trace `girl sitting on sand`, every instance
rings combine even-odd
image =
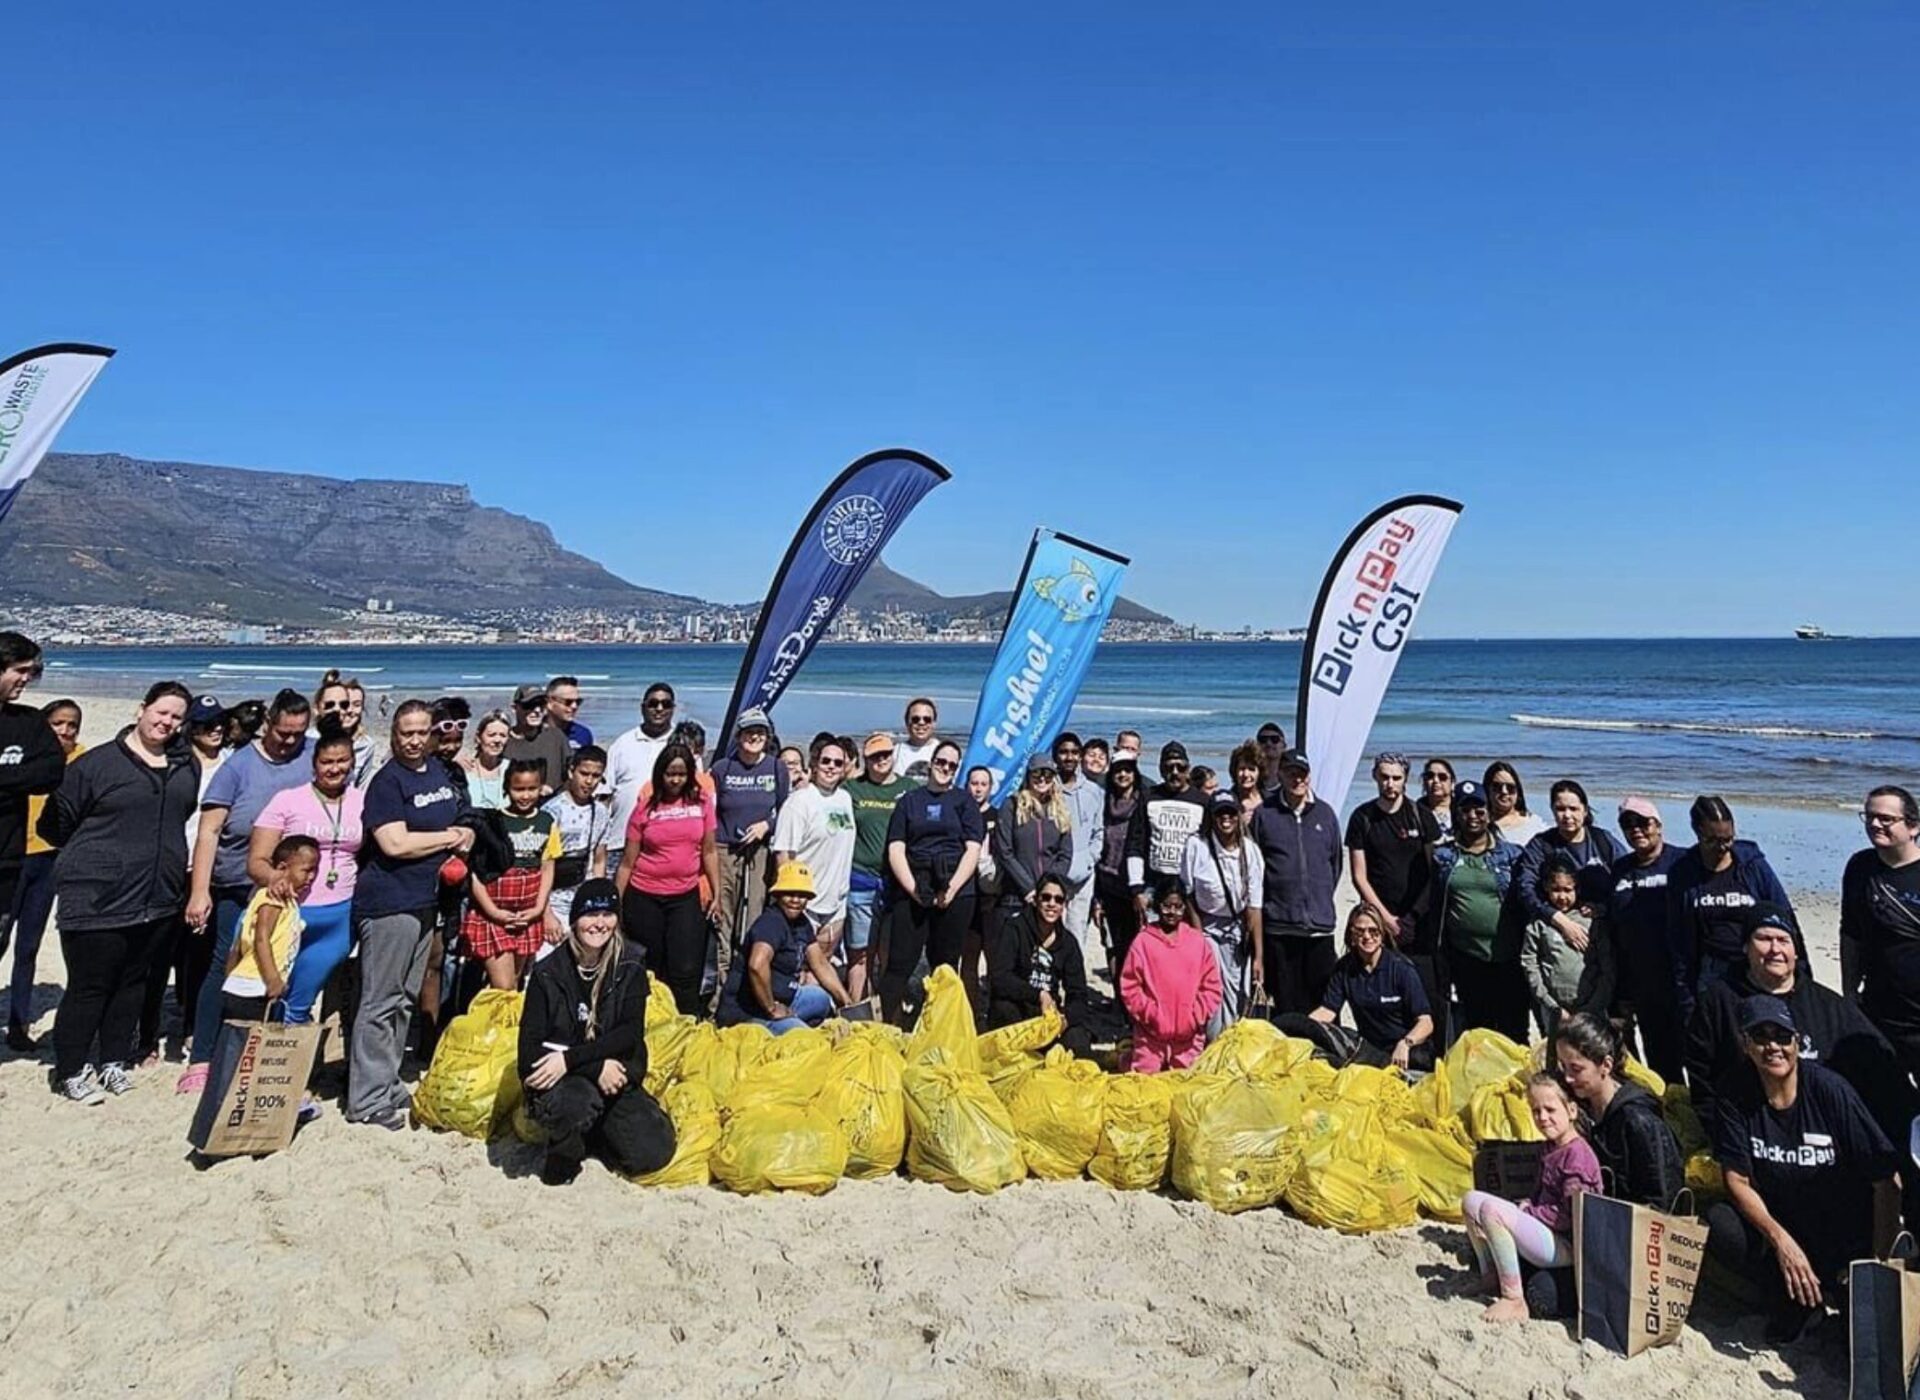
[[[1187,921],[1188,905],[1178,887],[1169,887],[1157,901],[1158,924],[1142,928],[1131,944],[1120,972],[1120,996],[1133,1025],[1131,1070],[1142,1074],[1191,1066],[1206,1044],[1206,1025],[1222,1003],[1220,971],[1208,937]]]
[[[1597,1157],[1578,1129],[1575,1104],[1564,1085],[1550,1073],[1535,1073],[1528,1082],[1528,1097],[1532,1120],[1550,1147],[1541,1161],[1538,1186],[1529,1198],[1518,1203],[1478,1190],[1467,1192],[1462,1206],[1468,1236],[1478,1262],[1484,1291],[1498,1295],[1482,1316],[1490,1322],[1523,1321],[1528,1315],[1520,1272],[1520,1260],[1541,1268],[1564,1268],[1572,1263],[1573,1193],[1602,1190]]]
[[[1570,859],[1559,855],[1550,857],[1540,876],[1539,895],[1555,919],[1535,919],[1528,924],[1520,948],[1520,961],[1531,995],[1534,1015],[1543,1034],[1551,1039],[1564,1015],[1586,1010],[1604,1016],[1611,1002],[1615,983],[1614,960],[1605,920],[1580,905],[1577,870]]]
[[[538,760],[518,759],[506,765],[504,826],[514,854],[511,866],[492,881],[470,881],[471,902],[460,929],[471,956],[483,960],[492,989],[516,990],[525,969],[547,940],[546,914],[562,840],[554,814],[541,808],[544,768]]]

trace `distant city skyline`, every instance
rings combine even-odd
[[[950,595],[1010,588],[1034,525],[1049,524],[1133,556],[1130,597],[1205,628],[1299,626],[1346,530],[1391,495],[1435,490],[1467,504],[1418,626],[1422,637],[1782,636],[1802,622],[1853,635],[1914,633],[1903,531],[1919,501],[1920,402],[1911,386],[1920,328],[1917,10],[1705,7],[1583,14],[1510,4],[1287,13],[1240,3],[1199,11],[1075,4],[921,14],[834,5],[739,15],[581,7],[539,15],[493,2],[383,13],[376,34],[328,15],[215,2],[185,15],[84,3],[34,11],[9,27],[9,97],[44,120],[9,152],[12,279],[3,353],[52,339],[119,347],[58,450],[469,485],[477,499],[548,523],[559,541],[639,585],[730,603],[758,596],[814,495],[848,460],[880,446],[915,446],[953,469],[888,550],[894,567]]]

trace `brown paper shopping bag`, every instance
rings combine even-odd
[[[1894,1250],[1896,1258],[1856,1261],[1849,1267],[1848,1324],[1850,1358],[1850,1400],[1909,1400],[1920,1391],[1920,1272],[1915,1271],[1912,1236],[1903,1235]]]
[[[292,1142],[301,1100],[318,1049],[320,1026],[233,1021],[225,1023],[210,1066],[208,1079],[189,1132],[189,1142],[207,1156],[261,1155],[279,1151]]]
[[[1647,1207],[1584,1192],[1574,1196],[1574,1265],[1579,1307],[1579,1335],[1631,1357],[1651,1347],[1668,1344],[1677,1337],[1691,1308],[1708,1233],[1706,1224],[1689,1214],[1666,1214]]]

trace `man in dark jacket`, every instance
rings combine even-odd
[[[1704,991],[1691,1018],[1686,1068],[1695,1108],[1703,1123],[1711,1124],[1718,1086],[1748,1063],[1739,1027],[1742,1000],[1758,994],[1779,998],[1789,1006],[1799,1038],[1801,1061],[1823,1064],[1849,1082],[1890,1139],[1904,1142],[1920,1105],[1920,1097],[1902,1070],[1890,1043],[1854,1004],[1799,972],[1792,920],[1782,908],[1765,903],[1754,906],[1747,914],[1747,963]]]
[[[28,637],[9,631],[0,633],[0,951],[4,951],[19,873],[25,852],[28,798],[51,793],[60,786],[65,770],[65,756],[45,717],[38,710],[18,702],[28,686],[42,673],[42,649]]]
[[[1263,932],[1266,985],[1275,1014],[1309,1014],[1321,1004],[1337,958],[1333,931],[1336,921],[1334,897],[1344,857],[1341,826],[1336,812],[1311,792],[1310,766],[1304,752],[1288,749],[1280,761],[1281,787],[1255,811],[1250,832],[1263,857]]]

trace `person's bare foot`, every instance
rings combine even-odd
[[[1483,1313],[1483,1321],[1499,1323],[1514,1322],[1522,1322],[1528,1319],[1528,1311],[1524,1299],[1502,1297],[1489,1306]]]

